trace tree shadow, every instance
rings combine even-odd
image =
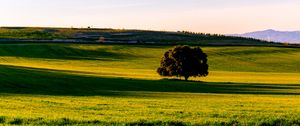
[[[70,96],[136,96],[141,95],[146,92],[152,92],[184,93],[205,93],[228,94],[256,94],[279,95],[300,95],[300,84],[272,84],[240,83],[216,82],[208,82],[188,81],[190,82],[175,80],[169,80],[165,79],[161,80],[147,80],[110,77],[95,77],[86,75],[70,74],[73,71],[58,71],[54,70],[30,68],[0,65],[0,94],[17,94],[40,95]]]

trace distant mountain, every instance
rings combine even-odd
[[[233,36],[246,37],[258,39],[269,41],[279,42],[296,43],[300,43],[300,31],[278,31],[271,29],[263,31],[261,31],[251,32],[243,34],[234,34],[230,36]]]

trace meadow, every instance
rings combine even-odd
[[[160,58],[164,52],[173,46],[137,45],[103,45],[71,44],[2,44],[0,48],[0,124],[9,125],[300,125],[300,67],[300,50],[296,48],[252,46],[227,46],[223,47],[211,46],[202,46],[203,50],[208,54],[210,75],[206,78],[193,78],[188,82],[182,81],[177,78],[163,78],[157,75],[156,69],[159,65]]]

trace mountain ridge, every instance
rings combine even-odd
[[[300,31],[280,31],[272,29],[266,29],[268,30],[259,31],[249,32],[241,34],[232,34],[229,36],[234,36],[250,38],[258,39],[267,41],[271,41],[285,43],[300,43]]]

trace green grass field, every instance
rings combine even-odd
[[[0,46],[0,124],[11,125],[300,125],[300,49],[296,48],[262,47],[229,47],[215,47],[211,46],[203,47],[204,52],[208,54],[210,75],[206,78],[194,78],[188,82],[178,80],[174,78],[163,78],[157,75],[155,71],[159,65],[160,57],[170,46],[117,45],[46,44],[7,44]]]

